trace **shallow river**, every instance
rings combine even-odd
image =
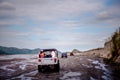
[[[60,72],[55,72],[51,69],[52,70],[48,70],[39,73],[37,69],[37,55],[29,54],[31,55],[6,55],[0,56],[0,80],[119,80],[119,76],[118,75],[116,79],[115,76],[112,75],[112,71],[110,66],[105,64],[104,63],[102,58],[87,56],[68,56],[68,58],[60,58]]]

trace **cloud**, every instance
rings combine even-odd
[[[118,28],[120,25],[120,21],[119,23],[120,19],[120,14],[119,16],[120,12],[116,12],[115,14],[115,12],[111,10],[110,11],[106,10],[108,11],[103,11],[99,12],[93,17],[84,23],[90,24],[88,25],[93,25],[97,27],[97,26],[100,27],[100,26],[103,27],[111,27]],[[113,14],[113,12],[114,12],[114,13]]]
[[[9,2],[13,3],[16,9],[16,14],[20,15],[21,16],[28,16],[35,19],[42,20],[54,20],[65,17],[65,16],[70,15],[72,16],[79,15],[85,12],[86,11],[93,11],[98,9],[103,6],[100,4],[102,3],[96,2],[100,0],[95,1],[93,0],[94,1],[89,1],[89,2],[86,0],[60,0],[61,1],[57,0],[58,1],[54,0],[38,0],[40,1],[36,0],[30,0],[22,1],[24,0],[20,1],[18,0],[12,1],[12,0]]]
[[[109,6],[104,4],[104,0],[13,0],[4,0],[0,2],[0,35],[1,39],[0,40],[1,45],[12,46],[22,47],[35,48],[35,47],[46,48],[56,47],[60,49],[67,49],[78,48],[83,49],[91,47],[90,48],[99,46],[103,46],[104,40],[104,39],[108,37],[115,25],[117,26],[119,24],[120,18],[120,11],[118,7],[114,5]],[[107,28],[103,28],[106,26],[107,24]],[[109,26],[113,27],[113,28],[109,28]]]
[[[115,0],[111,1],[113,0],[108,0],[107,6],[106,4],[103,8],[100,9],[102,10],[97,11],[91,20],[90,23],[95,24],[108,24],[113,27],[119,26],[120,24],[119,20],[120,22],[120,11],[118,3],[119,5],[120,3],[120,1],[119,0]]]
[[[0,2],[0,10],[15,10],[14,6],[10,3],[8,2]]]
[[[114,6],[112,5],[116,6],[120,6],[120,0],[107,0],[107,2],[110,6]]]
[[[61,1],[57,0],[58,1],[54,0],[25,0],[26,1],[22,0],[16,0],[14,1],[10,0],[8,1],[6,0],[1,3],[1,8],[2,10],[0,12],[1,12],[0,16],[5,19],[5,18],[9,19],[18,18],[26,18],[26,17],[31,19],[36,22],[42,23],[44,20],[44,22],[49,21],[55,21],[60,20],[64,18],[75,17],[80,16],[86,12],[92,11],[93,12],[100,9],[101,7],[102,9],[102,2],[98,0],[94,1],[95,0],[74,0],[76,1],[72,0],[59,0]]]
[[[16,7],[12,5],[14,4],[7,2],[6,2],[2,1],[4,2],[0,2],[0,19],[7,19],[5,18],[10,19],[11,19],[16,16],[14,14],[15,8]]]
[[[92,12],[94,14],[95,20],[93,17],[92,20],[88,17],[86,21],[87,22],[88,20],[98,22],[105,21],[109,22],[108,20],[117,18],[118,21],[119,19],[119,14],[116,13],[120,13],[119,9],[120,8],[116,9],[117,8],[112,6],[111,8],[104,8],[106,7],[103,3],[105,2],[102,0],[101,1],[97,0],[65,0],[34,0],[35,1],[31,0],[14,0],[16,1],[8,0],[10,1],[4,0],[6,1],[1,2],[0,9],[1,9],[0,13],[0,17],[5,19],[6,18],[13,19],[13,17],[16,18],[22,18],[27,17],[31,19],[35,22],[42,23],[42,22],[51,21],[57,21],[61,20],[65,18],[74,17],[78,17],[84,15],[82,14]],[[62,24],[68,25],[68,26],[72,24],[73,26],[73,23],[68,24],[64,23]],[[116,3],[117,1],[118,0],[113,1]],[[76,25],[75,23],[74,25]]]
[[[11,19],[13,20],[7,19],[9,20],[0,20],[0,27],[9,27],[15,25],[13,26],[17,25],[22,26],[24,24],[24,20],[22,19]]]

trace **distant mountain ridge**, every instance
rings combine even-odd
[[[21,49],[14,47],[6,47],[0,46],[0,54],[34,54],[39,52],[41,50],[39,48],[33,49]]]

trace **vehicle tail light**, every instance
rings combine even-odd
[[[39,58],[41,58],[41,55],[39,53]]]
[[[38,59],[38,62],[41,62],[41,59]]]
[[[56,60],[58,59],[54,58],[54,62],[58,61]]]

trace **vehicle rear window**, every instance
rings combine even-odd
[[[54,50],[44,50],[40,52],[40,58],[49,58],[56,57],[56,51]]]

